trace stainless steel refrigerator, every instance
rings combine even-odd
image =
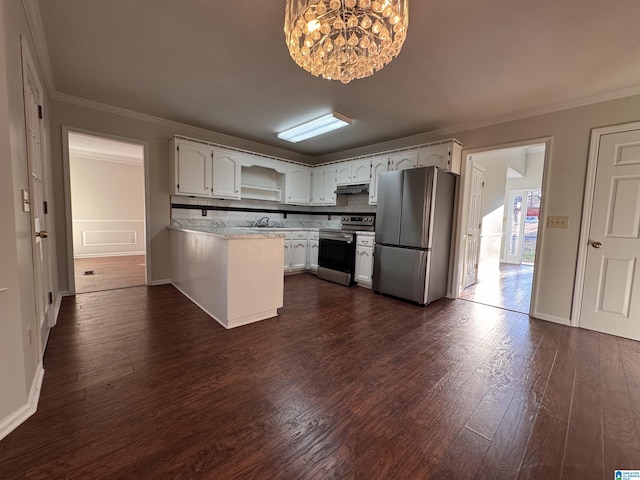
[[[425,305],[446,295],[448,283],[456,177],[452,174],[430,166],[408,170],[380,173],[378,182],[378,204],[376,216],[373,288],[375,292],[391,295]]]

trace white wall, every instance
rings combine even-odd
[[[79,257],[136,254],[143,254],[145,249],[144,224],[144,169],[142,164],[116,162],[99,156],[90,156],[70,153],[69,159],[70,169],[71,198],[73,218],[73,234],[74,256]]]
[[[0,327],[0,439],[22,420],[34,412],[35,404],[29,404],[29,393],[36,391],[41,356],[38,346],[38,336],[47,337],[48,323],[41,332],[36,318],[32,253],[32,241],[33,237],[30,214],[22,211],[21,190],[29,190],[29,174],[27,166],[26,135],[23,99],[21,37],[25,40],[36,62],[35,52],[21,1],[17,0],[4,0],[0,5],[0,147],[0,212],[2,248],[0,254],[0,287],[9,289],[0,295],[1,314]],[[55,298],[58,292],[55,248],[52,248],[53,292]],[[50,158],[45,159],[45,175],[49,177],[45,185],[45,193],[52,191]],[[48,196],[50,214],[46,220],[53,226],[55,222],[55,202]],[[51,246],[57,241],[53,227],[47,242]],[[44,98],[45,125],[48,119],[48,101]],[[48,130],[44,138],[45,144],[49,143]]]
[[[553,136],[546,196],[548,215],[569,216],[569,229],[554,229],[546,231],[538,266],[539,281],[537,313],[542,317],[565,322],[570,318],[577,257],[578,243],[590,133],[592,128],[640,120],[640,95],[470,130],[413,136],[403,141],[396,141],[312,159],[313,163],[337,160],[367,153],[420,144],[455,136],[467,150],[483,148]],[[170,275],[169,254],[169,236],[165,228],[169,221],[169,156],[168,139],[177,133],[214,142],[222,142],[220,134],[187,127],[175,127],[163,122],[154,123],[137,117],[121,116],[116,112],[52,100],[52,131],[57,132],[52,138],[56,176],[55,181],[56,202],[64,200],[62,172],[62,149],[59,134],[62,125],[72,125],[85,129],[147,141],[150,148],[150,200],[151,258],[152,280],[168,279]],[[61,260],[60,279],[61,285],[66,285],[65,219],[59,217],[56,232],[62,240],[58,245],[58,256]],[[291,154],[290,159],[300,159],[296,154]],[[246,145],[236,145],[246,149]]]

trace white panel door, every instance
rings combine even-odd
[[[472,163],[472,169],[471,188],[469,208],[469,215],[467,227],[467,235],[465,255],[465,268],[464,272],[463,289],[477,282],[478,267],[480,248],[480,236],[482,217],[481,218],[482,197],[484,182],[485,170],[477,164]]]
[[[32,245],[34,265],[35,301],[38,325],[41,330],[50,326],[45,324],[49,314],[49,309],[52,299],[49,295],[52,290],[49,275],[50,267],[48,242],[48,229],[45,208],[45,171],[42,152],[42,120],[39,114],[39,100],[42,94],[39,83],[30,70],[25,73],[26,79],[24,96],[27,136],[28,167],[31,179],[30,186],[30,206],[33,225],[33,241]],[[39,353],[43,354],[41,342],[38,342]]]
[[[352,183],[352,162],[348,162],[344,163],[336,165],[336,181],[338,185],[347,185]]]
[[[378,157],[371,160],[370,178],[369,197],[369,205],[377,204],[378,177],[379,173],[388,171],[389,165],[389,157]]]
[[[194,144],[186,142],[178,142],[176,173],[177,181],[176,191],[181,194],[195,195],[200,196],[210,196],[212,184],[212,158],[213,152],[211,148],[203,145]]]
[[[318,262],[319,240],[309,240],[308,245],[308,266],[310,270],[316,271],[318,267]]]
[[[237,153],[220,150],[214,150],[213,155],[213,186],[212,195],[216,197],[234,199],[240,199],[241,167],[241,155]]]
[[[324,202],[324,171],[323,167],[314,167],[311,176],[311,205],[322,205]]]
[[[363,160],[359,160],[352,162],[352,183],[356,184],[367,183],[370,181],[371,171],[371,159],[365,159]]]
[[[640,340],[640,271],[638,263],[640,252],[640,130],[602,135],[600,139],[587,257],[581,310],[580,327],[633,339]]]
[[[335,166],[326,166],[324,172],[324,186],[323,203],[327,205],[336,205],[336,170]]]

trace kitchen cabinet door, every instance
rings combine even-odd
[[[291,243],[291,271],[299,271],[306,270],[307,266],[307,240],[293,240]]]
[[[306,205],[310,203],[311,190],[310,186],[311,174],[311,169],[307,167],[292,165],[289,169],[286,175],[286,194],[285,203],[289,204]]]
[[[336,170],[336,185],[348,185],[352,183],[352,162],[346,162],[344,163],[340,163],[335,166]]]
[[[335,165],[333,165],[324,167],[324,183],[323,204],[328,205],[336,205],[336,173],[336,169]]]
[[[418,166],[418,151],[411,151],[398,154],[391,157],[390,168],[388,170],[397,171],[414,168]]]
[[[419,157],[419,166],[436,166],[442,170],[449,171],[458,175],[460,174],[462,150],[462,146],[454,140],[437,145],[431,145],[421,149]]]
[[[285,240],[284,243],[284,272],[286,273],[291,271],[291,252],[292,250],[291,245],[291,241],[289,240]]]
[[[324,205],[324,196],[325,192],[324,187],[324,181],[325,171],[323,167],[316,167],[312,169],[311,178],[311,205]]]
[[[308,268],[313,271],[317,271],[318,267],[318,263],[319,241],[317,240],[309,240],[308,245]]]
[[[369,183],[371,176],[371,159],[364,159],[362,160],[357,160],[352,162],[352,183],[354,184]]]
[[[372,282],[373,262],[373,247],[356,246],[355,279],[357,283],[363,286],[371,287]]]
[[[184,141],[175,141],[174,162],[174,174],[173,178],[175,183],[171,187],[171,192],[180,195],[211,196],[212,184],[212,156],[213,152],[212,148],[207,146]]]
[[[240,199],[241,171],[241,154],[225,150],[213,149],[213,191],[212,196],[220,198],[235,199]]]
[[[378,186],[378,175],[379,173],[388,171],[389,161],[389,157],[377,157],[372,159],[371,160],[371,168],[370,172],[371,177],[369,189],[369,204],[373,205],[377,204]]]

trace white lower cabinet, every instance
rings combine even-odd
[[[306,231],[301,232],[288,232],[284,242],[284,272],[287,273],[301,272],[307,270],[307,251],[308,235]]]
[[[319,237],[317,232],[309,232],[308,251],[308,269],[313,272],[317,272],[318,266]]]
[[[291,271],[291,241],[285,238],[284,243],[284,272],[286,273]]]
[[[365,234],[367,235],[358,234],[356,241],[355,282],[360,286],[371,288],[372,284],[373,266],[374,238],[373,234]]]

